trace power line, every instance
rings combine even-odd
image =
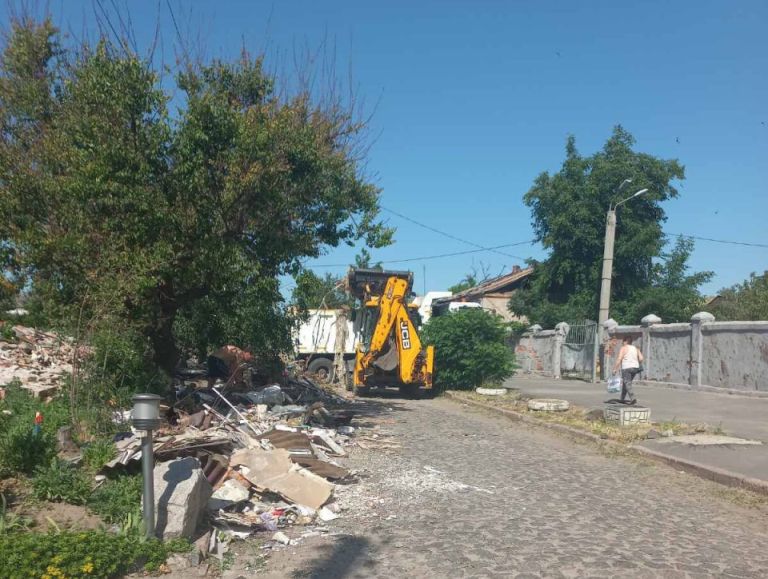
[[[486,247],[467,240],[446,232],[440,230],[415,220],[407,216],[385,207],[380,206],[381,209],[423,228],[443,236],[477,248],[495,253],[516,259],[524,260],[525,258],[507,253],[494,250],[493,248]]]
[[[685,234],[677,233],[667,233],[667,235],[682,237],[686,237],[697,240],[719,243],[752,247],[768,248],[768,244],[762,244],[756,243],[735,241],[718,239],[697,236]]]
[[[388,260],[377,262],[382,264],[401,263],[421,261],[463,255],[477,253],[485,251],[490,251],[503,248],[535,243],[536,239],[500,245],[497,246],[464,251],[427,256],[401,259],[395,260]],[[324,264],[310,265],[309,268],[321,268],[344,267],[349,267],[349,264]]]

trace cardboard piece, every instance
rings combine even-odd
[[[289,501],[315,509],[319,509],[330,497],[333,489],[333,485],[321,477],[314,474],[293,464],[288,451],[283,449],[277,449],[273,451],[266,451],[254,449],[243,449],[235,452],[231,457],[230,466],[246,466],[249,470],[248,474],[244,475],[253,485],[279,494]]]

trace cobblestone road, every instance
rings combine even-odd
[[[409,401],[375,401],[387,408],[380,428],[383,435],[390,431],[402,446],[398,451],[357,450],[347,464],[371,474],[361,483],[340,489],[340,501],[355,508],[333,523],[337,536],[305,541],[299,546],[275,553],[267,568],[266,576],[283,577],[768,577],[768,512],[762,508],[742,506],[723,496],[722,488],[670,469],[628,458],[605,456],[595,447],[562,438],[548,432],[494,417],[447,400]]]

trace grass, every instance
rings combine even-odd
[[[531,411],[527,407],[528,398],[521,396],[519,392],[511,392],[505,396],[499,397],[491,397],[480,395],[474,392],[453,392],[458,398],[480,402],[501,408],[507,409],[548,422],[561,424],[596,435],[602,438],[625,444],[630,444],[646,439],[649,432],[655,430],[660,433],[671,432],[674,436],[703,432],[723,434],[722,427],[712,428],[703,424],[691,425],[674,420],[658,423],[644,424],[628,426],[622,426],[606,423],[603,419],[591,420],[587,418],[588,409],[574,405],[570,406],[569,410],[561,412]]]

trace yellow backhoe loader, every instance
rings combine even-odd
[[[351,268],[347,278],[347,290],[358,300],[359,306],[355,313],[354,326],[358,338],[353,376],[353,386],[357,392],[364,392],[371,387],[398,386],[405,395],[416,396],[422,388],[428,391],[432,389],[434,346],[424,347],[417,332],[418,320],[417,304],[408,303],[412,292],[413,274],[409,272]]]

